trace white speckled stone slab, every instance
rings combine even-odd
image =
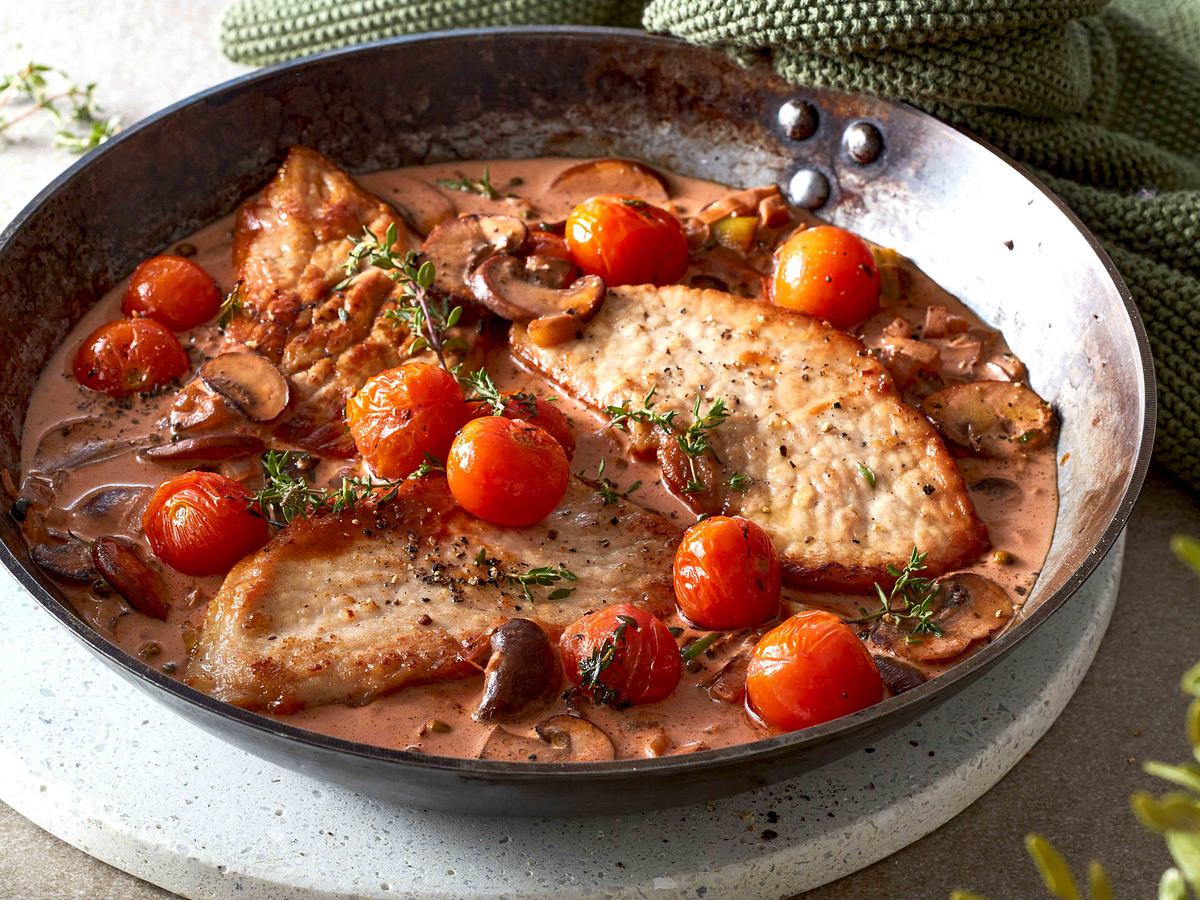
[[[4,622],[0,668],[0,798],[48,831],[112,865],[190,897],[289,898],[369,897],[780,896],[807,890],[871,864],[934,830],[988,790],[1035,744],[1066,705],[1090,664],[1114,609],[1124,539],[1072,601],[990,673],[929,715],[861,752],[778,786],[694,807],[650,814],[562,821],[470,818],[395,807],[298,775],[236,750],[180,719],[111,672],[57,625],[7,574],[0,575]]]

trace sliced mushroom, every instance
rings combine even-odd
[[[752,654],[753,644],[744,647],[727,661],[705,684],[707,692],[713,699],[733,705],[741,704],[744,696],[749,662]]]
[[[88,545],[82,540],[72,538],[64,543],[54,545],[42,543],[34,545],[30,551],[30,558],[44,571],[53,578],[60,581],[77,584],[84,584],[95,581],[97,574]]]
[[[436,272],[435,286],[445,293],[466,298],[473,297],[467,278],[484,260],[497,255],[513,253],[523,245],[529,233],[526,225],[517,217],[502,215],[475,215],[460,216],[442,223],[433,229],[422,244],[422,252],[433,262]]]
[[[406,221],[420,234],[427,235],[437,226],[455,216],[456,212],[455,206],[441,191],[422,179],[403,175],[391,175],[390,180],[391,186],[396,192],[396,197],[392,201]]]
[[[212,463],[234,458],[258,454],[262,453],[265,448],[264,442],[256,436],[240,434],[223,434],[187,438],[144,449],[140,454],[143,458],[158,461],[198,463]]]
[[[703,222],[710,225],[729,216],[758,216],[759,206],[762,201],[780,194],[780,189],[776,184],[743,190],[707,204],[696,216]]]
[[[683,450],[675,436],[661,435],[658,451],[658,459],[665,486],[699,515],[710,515],[719,513],[723,506],[723,494],[721,482],[721,467],[711,455],[689,457]]]
[[[975,642],[987,639],[1004,627],[1014,614],[1014,606],[1005,591],[992,580],[973,573],[959,573],[942,579],[937,601],[939,608],[931,620],[942,634],[912,634],[889,621],[882,621],[871,633],[872,642],[886,647],[898,655],[922,662],[942,662],[961,655]]]
[[[276,419],[287,407],[290,393],[287,380],[269,360],[255,353],[238,351],[222,354],[206,362],[199,370],[199,377],[208,387],[227,401],[251,421],[266,422]]]
[[[1008,458],[1047,444],[1054,433],[1054,414],[1052,408],[1028,387],[1013,382],[981,381],[948,387],[930,394],[922,403],[922,408],[948,439],[959,445],[992,458]]]
[[[87,418],[64,423],[48,429],[39,440],[35,455],[38,470],[48,472],[73,469],[109,460],[139,445],[132,440],[106,437],[102,435],[102,422],[96,418]]]
[[[536,726],[537,737],[531,737],[513,732],[501,726],[494,727],[479,753],[477,758],[510,761],[580,762],[615,760],[615,748],[610,738],[594,724],[580,717],[563,714],[549,718]]]
[[[924,674],[915,667],[908,663],[890,656],[878,655],[872,656],[885,686],[894,694],[899,694],[912,689],[922,684],[927,680]]]
[[[480,723],[514,718],[533,706],[548,703],[558,691],[562,678],[558,652],[542,629],[529,619],[517,618],[507,620],[490,637],[492,654],[485,669],[485,682],[482,697],[472,717]]]
[[[531,257],[525,260],[505,255],[489,258],[473,272],[469,280],[475,297],[495,313],[513,321],[529,322],[528,333],[533,343],[543,347],[552,346],[579,337],[581,326],[595,316],[603,303],[606,291],[604,283],[598,276],[588,275],[577,279],[565,288],[555,288],[546,283],[548,275],[559,274],[557,269],[543,267],[539,257]]]
[[[101,576],[138,612],[165,621],[168,614],[168,607],[163,598],[163,591],[158,574],[144,561],[136,547],[127,541],[113,537],[100,537],[93,542],[91,552],[93,564]]]
[[[84,516],[93,519],[99,519],[114,516],[125,516],[132,512],[150,493],[149,488],[123,486],[100,489],[90,494],[72,509]]]
[[[615,748],[611,739],[603,730],[584,718],[568,715],[556,715],[535,726],[536,733],[567,761],[587,762],[611,760],[615,758]]]
[[[538,738],[516,733],[502,726],[496,726],[491,732],[477,755],[478,759],[487,760],[514,761],[536,761],[545,756],[549,762],[549,751],[546,744]]]
[[[663,204],[669,199],[669,189],[662,175],[646,164],[633,160],[613,158],[606,158],[576,164],[564,170],[550,183],[550,190],[558,194],[572,206],[588,198],[599,195],[618,195],[635,197],[654,204]]]

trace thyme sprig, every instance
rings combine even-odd
[[[577,581],[577,576],[560,564],[554,567],[548,566],[532,567],[523,573],[505,573],[504,578],[509,582],[520,585],[525,599],[530,602],[535,602],[535,598],[531,590],[531,586],[552,586],[561,581],[573,582]],[[547,599],[554,601],[564,599],[572,594],[575,588],[559,587],[550,593]]]
[[[93,149],[113,136],[119,129],[119,117],[104,118],[102,109],[94,98],[96,83],[76,85],[62,69],[31,62],[16,72],[0,76],[0,113],[12,103],[22,104],[26,107],[10,117],[0,115],[0,136],[16,125],[42,112],[48,114],[59,127],[54,138],[54,145],[73,153],[81,153]]]
[[[265,486],[253,495],[253,504],[271,524],[282,527],[299,517],[315,514],[327,500],[327,492],[312,486],[301,470],[311,460],[307,453],[268,450],[261,456]]]
[[[242,294],[244,282],[240,280],[235,283],[233,288],[222,301],[216,321],[219,331],[224,332],[236,316],[240,315],[244,307]]]
[[[262,461],[265,485],[251,497],[251,506],[272,524],[282,528],[297,518],[314,515],[326,508],[335,515],[373,496],[377,503],[387,503],[394,500],[404,479],[381,481],[363,477],[343,478],[340,487],[332,491],[311,485],[303,471],[310,463],[311,457],[301,452],[268,450],[263,454]],[[430,457],[434,464],[438,461]]]
[[[604,413],[609,417],[611,425],[619,430],[629,431],[630,423],[640,423],[659,428],[667,434],[674,434],[675,411],[660,413],[654,409],[656,388],[652,387],[643,399],[640,407],[632,408],[628,402],[618,406],[605,406]]]
[[[881,607],[871,612],[860,607],[861,616],[848,621],[858,624],[882,618],[890,618],[898,624],[910,623],[909,634],[906,639],[911,643],[919,642],[921,635],[942,636],[942,629],[932,618],[936,611],[933,605],[942,588],[937,580],[923,577],[918,574],[926,568],[924,563],[927,553],[921,553],[914,547],[907,562],[901,570],[889,564],[886,570],[895,580],[890,592],[885,592],[881,585],[874,583]]]
[[[677,441],[687,460],[689,472],[689,480],[683,491],[687,493],[702,493],[705,489],[696,466],[696,460],[711,451],[710,434],[727,420],[729,416],[724,399],[719,398],[712,402],[707,412],[701,414],[702,402],[701,396],[697,394],[693,406],[693,420],[686,430],[677,437]]]
[[[603,672],[614,662],[618,649],[625,645],[625,632],[630,628],[635,631],[640,630],[636,619],[627,615],[619,615],[617,625],[612,632],[590,655],[579,660],[578,669],[580,677],[580,686],[589,692],[593,703],[598,706],[619,704],[618,691],[600,681]]]
[[[598,466],[596,476],[597,490],[602,500],[602,505],[610,505],[618,502],[622,499],[627,499],[631,494],[639,489],[642,485],[641,481],[636,481],[629,487],[623,491],[614,481],[605,475],[606,461],[601,459]]]
[[[481,179],[470,179],[458,171],[458,179],[437,179],[435,183],[447,189],[467,193],[474,193],[491,200],[499,199],[501,194],[491,182],[489,170],[485,166]]]
[[[335,286],[335,290],[343,290],[351,285],[365,264],[381,270],[403,289],[397,307],[383,314],[397,325],[403,325],[413,337],[409,352],[415,354],[431,348],[444,369],[451,374],[455,374],[446,361],[445,353],[467,348],[463,340],[446,337],[446,332],[457,325],[463,313],[462,306],[451,305],[448,299],[435,299],[431,292],[437,275],[433,262],[415,251],[397,252],[398,230],[394,222],[387,227],[382,240],[366,225],[360,237],[348,237],[354,243],[342,267],[347,276]]]
[[[729,418],[725,400],[719,397],[711,403],[706,411],[702,413],[704,398],[697,394],[692,407],[692,422],[681,432],[676,427],[676,411],[660,412],[654,409],[656,388],[652,387],[642,400],[640,407],[634,408],[627,402],[619,406],[606,406],[603,412],[610,418],[610,425],[620,430],[630,431],[630,423],[639,423],[658,428],[668,435],[674,436],[687,461],[689,479],[683,490],[687,493],[698,493],[705,490],[696,461],[707,453],[714,455],[710,439],[711,433]],[[734,475],[728,485],[735,490],[744,491],[750,484],[749,477]]]

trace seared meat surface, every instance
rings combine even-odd
[[[626,405],[636,409],[653,387],[653,412],[674,414],[681,429],[693,420],[693,401],[699,393],[705,409],[717,398],[725,400],[730,418],[708,434],[714,453],[696,461],[713,504],[706,510],[746,515],[767,529],[776,543],[786,578],[794,584],[818,589],[863,589],[888,580],[887,565],[902,566],[914,547],[928,554],[926,564],[934,575],[971,561],[988,545],[987,532],[971,503],[960,475],[935,428],[922,414],[903,402],[889,374],[855,338],[810,317],[716,291],[673,286],[614,287],[598,315],[583,328],[581,339],[546,348],[535,345],[523,324],[514,324],[510,339],[515,355],[594,409]],[[666,478],[688,500],[676,470],[681,464],[674,439],[644,425],[635,430],[635,451],[657,445]],[[735,474],[749,478],[734,489],[727,482]]]
[[[246,708],[284,712],[334,702],[361,704],[406,685],[458,677],[474,671],[464,651],[497,623],[514,616],[537,619],[556,632],[589,610],[620,602],[634,602],[663,617],[674,609],[670,566],[679,531],[668,520],[628,502],[605,506],[589,484],[574,478],[560,507],[539,524],[518,530],[492,526],[456,506],[442,477],[407,481],[394,500],[293,521],[264,548],[235,566],[208,608],[204,629],[187,668],[187,681],[219,698]],[[529,588],[533,600],[509,577],[540,566],[564,567],[578,578]],[[555,588],[574,588],[569,596],[549,599]]]
[[[398,237],[392,251],[399,256],[420,245],[397,213],[381,199],[361,188],[351,177],[311,148],[294,147],[272,181],[239,209],[234,230],[233,260],[240,304],[228,323],[221,351],[251,350],[268,358],[291,380],[293,401],[274,428],[276,437],[325,456],[352,457],[356,452],[342,420],[346,401],[372,376],[411,357],[411,334],[402,322],[388,313],[396,309],[401,290],[381,269],[365,265],[347,287],[336,288],[346,275],[343,265],[365,226],[382,241],[391,226]],[[196,379],[182,390],[172,423],[183,431],[218,421],[209,416],[212,395]],[[470,315],[450,334],[470,350],[479,334]],[[420,358],[433,358],[427,351]]]

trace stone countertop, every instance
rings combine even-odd
[[[1172,533],[1200,530],[1200,499],[1155,472],[1131,519],[1120,599],[1109,632],[1087,677],[1062,717],[1028,756],[990,793],[933,834],[878,864],[807,895],[814,898],[947,897],[952,888],[970,888],[994,899],[1040,897],[1037,877],[1023,850],[1022,835],[1034,830],[1051,838],[1079,872],[1096,856],[1108,866],[1118,896],[1147,896],[1169,860],[1160,838],[1142,831],[1127,808],[1131,790],[1158,788],[1138,767],[1143,759],[1185,760],[1189,752],[1182,728],[1186,704],[1178,689],[1179,675],[1200,656],[1193,603],[1200,597],[1200,584],[1171,556],[1167,544]],[[97,100],[129,123],[193,92],[245,71],[222,57],[216,46],[216,25],[225,0],[160,0],[152,4],[101,4],[79,0],[51,0],[34,19],[17,0],[0,0],[0,70],[9,71],[32,59],[67,69],[78,82],[97,81]],[[171,895],[91,858],[45,833],[0,803],[0,896],[143,898]],[[0,225],[7,222],[74,157],[48,148],[50,131],[29,123],[0,154]]]

